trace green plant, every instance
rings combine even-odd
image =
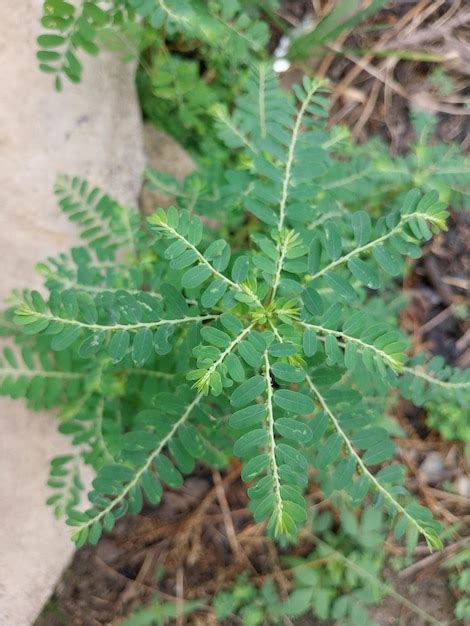
[[[202,158],[218,149],[221,161],[228,156],[210,129],[213,124],[210,108],[219,102],[232,103],[242,89],[248,66],[254,61],[264,56],[269,34],[267,24],[259,18],[262,11],[273,10],[273,3],[251,2],[247,3],[231,0],[203,2],[199,0],[180,2],[176,0],[115,0],[111,3],[100,0],[83,0],[76,6],[62,0],[45,0],[42,23],[47,31],[38,37],[40,69],[54,76],[57,89],[61,90],[64,79],[79,83],[82,75],[81,53],[96,55],[102,47],[118,53],[126,60],[138,58],[137,84],[144,115],[184,144]]]
[[[437,94],[441,97],[447,97],[452,95],[454,91],[455,87],[454,83],[451,76],[446,72],[442,66],[437,65],[432,71],[429,77],[429,81],[432,86]]]
[[[77,54],[80,50],[92,56],[98,54],[102,30],[113,26],[117,31],[124,28],[124,36],[130,26],[145,46],[144,36],[151,40],[158,37],[159,29],[164,29],[170,39],[182,33],[187,40],[201,41],[210,46],[211,53],[238,60],[245,59],[251,50],[261,50],[266,36],[266,25],[261,22],[256,22],[240,11],[238,0],[222,3],[216,1],[205,3],[194,0],[183,4],[172,0],[115,0],[111,3],[100,0],[82,0],[77,7],[63,0],[45,0],[41,22],[48,31],[38,37],[40,70],[55,75],[57,88],[61,87],[63,76],[74,82],[81,81],[82,65]],[[153,34],[145,33],[147,23],[152,29]],[[144,24],[139,27],[138,18],[144,18]],[[106,29],[104,42],[111,35]]]
[[[470,619],[470,600],[468,596],[468,591],[470,583],[470,548],[465,547],[456,554],[450,557],[444,562],[443,567],[450,572],[449,581],[456,593],[458,598],[454,611],[456,618],[465,621]]]
[[[464,407],[454,402],[450,402],[442,403],[437,400],[428,402],[425,406],[427,413],[426,424],[432,428],[436,429],[445,440],[458,440],[467,443],[470,441],[470,426],[466,412]]]
[[[347,129],[339,127],[331,140],[336,153],[336,162],[323,179],[314,203],[314,208],[318,210],[320,224],[329,219],[335,219],[342,214],[366,207],[371,216],[381,216],[388,210],[399,209],[407,192],[415,186],[423,191],[438,190],[440,200],[449,204],[453,210],[468,210],[470,193],[470,160],[457,143],[449,145],[437,139],[437,117],[425,112],[414,110],[411,116],[414,139],[405,155],[398,156],[390,154],[389,146],[376,137],[371,137],[364,145],[352,142]]]
[[[140,608],[134,612],[131,616],[122,623],[122,626],[165,626],[169,623],[168,620],[174,619],[180,616],[184,616],[189,614],[198,608],[199,604],[197,601],[186,601],[182,604],[178,605],[174,602],[162,602],[157,599],[151,606],[144,608]]]
[[[99,30],[111,24],[119,26],[134,16],[127,3],[119,0],[110,4],[97,0],[83,1],[78,7],[64,0],[45,0],[41,22],[46,31],[37,38],[38,48],[37,56],[41,70],[54,76],[56,89],[61,91],[64,77],[75,83],[81,81],[82,71],[82,65],[79,55],[80,51],[93,56],[99,53],[98,40]]]
[[[144,61],[139,68],[137,76],[140,98],[145,115],[154,123],[162,127],[201,159],[218,150],[221,162],[230,156],[213,132],[213,118],[210,113],[212,107],[221,102],[231,104],[242,90],[248,67],[252,62],[264,56],[269,33],[266,23],[258,19],[260,12],[258,2],[248,3],[213,1],[205,4],[193,1],[194,21],[176,23],[173,29],[157,27],[151,19],[147,27],[147,39],[152,43],[146,47],[143,57]],[[216,160],[211,158],[211,168]],[[179,11],[183,6],[178,3]]]
[[[437,117],[425,112],[416,110],[412,112],[412,123],[415,139],[408,153],[402,156],[391,156],[388,147],[377,139],[362,148],[358,146],[350,146],[351,152],[355,154],[362,164],[362,179],[367,179],[370,193],[369,202],[380,210],[381,204],[386,197],[393,207],[403,201],[403,197],[411,186],[428,191],[432,189],[438,191],[441,200],[451,205],[454,210],[467,210],[469,206],[470,189],[469,158],[457,144],[448,145],[436,139]]]
[[[63,210],[80,226],[86,246],[41,265],[50,293],[47,301],[36,291],[19,295],[13,320],[23,333],[14,337],[23,349],[24,366],[8,348],[1,372],[1,392],[27,399],[34,406],[63,405],[60,430],[70,433],[80,455],[97,470],[86,512],[75,509],[75,490],[79,488],[74,458],[55,462],[51,486],[57,490],[53,504],[66,514],[76,544],[93,543],[127,511],[139,512],[145,498],[152,503],[160,501],[164,485],[178,489],[198,459],[222,468],[233,453],[241,459],[255,521],[266,520],[268,532],[280,541],[294,541],[308,514],[302,493],[308,483],[308,468],[315,468],[316,478],[326,494],[342,489],[351,503],[358,506],[368,495],[387,511],[398,539],[406,533],[411,546],[422,533],[430,547],[439,547],[438,525],[427,510],[415,503],[402,486],[404,467],[391,462],[395,449],[378,416],[362,402],[360,388],[379,395],[394,387],[422,401],[436,394],[463,398],[470,385],[465,374],[432,361],[430,366],[407,360],[405,337],[367,313],[367,292],[380,287],[382,274],[399,275],[406,255],[419,256],[421,244],[444,227],[447,213],[436,192],[409,191],[400,209],[373,223],[363,210],[309,229],[312,200],[332,162],[331,143],[323,123],[327,105],[324,85],[307,79],[295,89],[295,101],[281,92],[268,65],[255,67],[247,93],[232,116],[223,110],[218,116],[219,131],[230,148],[241,148],[244,169],[231,192],[252,223],[248,238],[235,251],[195,214],[184,209],[157,210],[148,220],[148,232],[141,228],[138,217],[80,179],[61,177],[56,189]]]

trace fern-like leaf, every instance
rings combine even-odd
[[[150,430],[136,430],[124,436],[122,444],[122,462],[103,466],[98,473],[93,483],[94,490],[88,495],[94,507],[83,513],[75,510],[70,512],[67,522],[74,530],[74,538],[78,546],[87,540],[91,543],[97,543],[103,529],[110,530],[118,519],[128,510],[135,513],[140,512],[143,502],[143,494],[154,504],[160,500],[162,493],[162,482],[171,487],[180,487],[182,483],[182,472],[191,471],[195,457],[204,455],[204,445],[198,437],[195,427],[185,425],[202,399],[202,393],[195,396],[185,406],[182,400],[186,395],[183,391],[177,399],[173,396],[161,398],[159,421],[152,420]],[[149,417],[147,412],[142,418],[142,429]],[[173,461],[163,453],[168,446]]]

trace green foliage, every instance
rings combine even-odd
[[[461,441],[467,444],[470,442],[470,426],[465,407],[454,401],[447,400],[446,402],[430,400],[425,406],[427,414],[426,422],[429,427],[438,431],[444,440],[454,440]]]
[[[470,619],[470,600],[468,596],[468,591],[470,583],[470,548],[465,547],[456,554],[450,557],[444,562],[443,567],[447,570],[451,572],[449,579],[451,584],[457,595],[458,599],[454,611],[456,618],[463,621]]]
[[[56,89],[61,91],[64,77],[75,83],[80,82],[82,74],[82,64],[79,57],[81,52],[94,56],[98,53],[98,34],[101,29],[111,24],[119,24],[130,17],[125,2],[115,1],[112,5],[100,0],[83,0],[78,7],[64,0],[45,0],[41,22],[46,31],[37,38],[38,48],[37,56],[41,70],[54,76]]]
[[[434,89],[440,97],[448,97],[452,95],[454,91],[455,87],[454,82],[452,78],[441,65],[437,65],[431,72],[429,77],[429,81]]]
[[[55,492],[47,499],[47,504],[52,507],[55,517],[59,519],[65,516],[68,512],[78,506],[80,502],[80,494],[84,487],[80,479],[79,468],[76,458],[72,455],[66,455],[55,457],[51,462],[48,485]]]
[[[164,26],[170,37],[181,34],[189,39],[199,40],[211,47],[212,54],[221,54],[227,57],[248,58],[252,50],[256,51],[261,50],[267,38],[267,25],[263,22],[254,20],[241,10],[238,0],[231,0],[227,2],[218,2],[213,0],[206,3],[193,0],[184,4],[175,0],[129,0],[128,4],[134,9],[136,13],[147,20],[152,27],[158,29]]]
[[[448,145],[433,139],[436,127],[436,118],[430,114],[420,111],[414,111],[412,118],[416,140],[409,153],[402,157],[391,157],[386,147],[377,143],[374,158],[378,176],[389,190],[402,193],[412,185],[424,190],[436,189],[439,193],[441,200],[450,204],[456,209],[464,209],[468,210],[470,193],[470,158],[463,154],[457,144]]]
[[[137,610],[134,614],[124,621],[121,626],[164,626],[168,624],[168,620],[174,619],[179,616],[184,616],[189,614],[196,610],[200,603],[193,601],[186,601],[180,606],[173,602],[161,602],[157,599],[150,607]]]
[[[213,0],[206,2],[191,0],[183,3],[178,0],[115,0],[110,3],[103,0],[81,0],[76,7],[64,0],[45,0],[41,25],[47,30],[38,37],[39,50],[37,54],[41,71],[54,75],[57,90],[61,90],[64,78],[76,83],[81,81],[82,73],[81,54],[97,55],[103,47],[118,53],[126,60],[139,60],[137,83],[144,113],[148,118],[197,152],[203,161],[205,154],[218,150],[221,161],[230,156],[213,133],[207,132],[213,123],[210,109],[221,102],[229,104],[240,94],[249,64],[265,55],[269,34],[267,23],[259,19],[262,12],[273,10],[273,3],[257,2],[244,3],[237,0]]]
[[[259,6],[266,10],[265,3],[252,2],[245,6],[236,1],[203,3],[194,1],[187,3],[174,2],[175,14],[182,19],[166,21],[173,26],[168,28],[159,27],[162,8],[153,6],[152,11],[159,16],[156,23],[149,14],[145,16],[147,27],[143,38],[150,42],[144,53],[145,63],[138,69],[137,82],[143,109],[148,118],[195,152],[201,161],[207,161],[207,155],[217,151],[221,162],[230,158],[230,154],[212,131],[214,123],[210,110],[222,102],[230,106],[240,93],[245,81],[248,66],[254,61],[264,56],[269,34],[266,23],[258,19],[260,11]],[[212,157],[210,163],[212,169],[216,161]]]
[[[361,209],[319,223],[316,210],[339,162],[335,151],[343,136],[324,127],[328,101],[324,84],[305,79],[292,98],[282,93],[268,64],[253,67],[246,91],[233,112],[217,111],[218,133],[229,149],[237,151],[241,170],[226,173],[228,183],[216,188],[217,212],[247,216],[252,226],[233,248],[215,228],[206,228],[194,209],[205,193],[188,207],[187,191],[158,176],[178,199],[179,208],[157,209],[143,230],[136,215],[82,180],[61,178],[55,189],[64,213],[80,226],[85,246],[39,266],[50,292],[47,299],[35,291],[22,294],[14,316],[22,341],[41,357],[41,371],[25,356],[25,368],[7,351],[1,389],[8,394],[65,406],[59,428],[70,435],[80,455],[96,472],[86,512],[76,508],[80,483],[74,458],[54,461],[51,476],[57,514],[65,512],[76,543],[94,542],[128,511],[139,513],[145,499],[156,505],[166,487],[178,489],[198,460],[222,468],[233,454],[241,458],[254,520],[267,523],[267,532],[279,541],[295,541],[309,514],[304,495],[310,466],[316,469],[316,479],[327,496],[339,491],[355,507],[367,500],[387,512],[398,539],[405,535],[410,546],[422,534],[431,548],[440,546],[439,527],[428,511],[416,503],[403,487],[404,467],[393,462],[394,446],[381,418],[361,396],[384,396],[395,387],[419,402],[450,395],[463,402],[468,395],[469,377],[436,361],[408,360],[404,335],[368,311],[367,294],[402,272],[406,256],[419,257],[422,245],[445,226],[447,211],[436,192],[411,190],[396,209],[374,221]],[[349,193],[336,195],[346,205]]]
[[[0,393],[15,399],[24,397],[29,407],[36,410],[58,406],[67,399],[73,399],[79,396],[86,374],[82,364],[75,363],[71,354],[63,353],[55,355],[40,350],[40,342],[37,351],[25,345],[20,352],[9,347],[5,347],[0,358]]]

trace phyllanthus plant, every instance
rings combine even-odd
[[[220,68],[227,64],[234,70],[238,70],[263,51],[269,37],[269,31],[266,23],[254,17],[259,14],[261,6],[268,9],[266,2],[252,2],[249,13],[244,11],[238,0],[209,0],[209,2],[170,0],[84,0],[74,3],[62,0],[44,0],[41,22],[44,31],[37,39],[38,48],[37,57],[41,71],[53,76],[56,89],[61,91],[64,79],[78,84],[81,80],[83,69],[81,58],[83,54],[96,56],[103,45],[122,52],[128,59],[134,56],[157,40],[163,48],[166,41],[181,38],[201,46],[208,63],[215,62]],[[165,77],[160,85],[159,96],[168,98],[168,89],[176,77]],[[177,63],[176,55],[172,60],[174,74]]]
[[[373,222],[364,209],[349,213],[343,187],[331,185],[331,173],[341,160],[339,133],[325,129],[328,102],[324,83],[305,79],[292,98],[281,92],[269,65],[254,66],[246,91],[232,114],[220,108],[215,111],[221,138],[239,154],[239,171],[228,172],[206,229],[193,201],[188,211],[186,193],[175,192],[176,207],[155,210],[142,228],[138,216],[79,179],[62,177],[55,188],[64,212],[81,227],[85,246],[39,265],[51,294],[47,300],[36,291],[19,294],[13,318],[7,316],[3,326],[12,333],[21,352],[6,349],[0,390],[15,397],[25,396],[33,407],[62,405],[59,430],[72,436],[78,453],[53,460],[50,483],[55,492],[50,501],[58,515],[65,514],[76,544],[94,543],[127,512],[140,512],[144,499],[158,504],[165,486],[178,489],[199,460],[211,466],[224,467],[233,455],[240,458],[254,520],[267,523],[267,533],[280,540],[294,540],[309,515],[303,493],[311,475],[327,495],[340,489],[352,505],[371,502],[387,511],[397,539],[406,534],[411,546],[421,533],[431,548],[440,547],[439,524],[403,487],[405,468],[394,461],[394,445],[384,425],[383,416],[371,409],[370,397],[382,397],[396,389],[416,402],[449,396],[464,402],[470,386],[469,378],[436,359],[426,364],[423,356],[408,358],[406,336],[368,313],[368,294],[381,289],[384,278],[402,274],[406,257],[418,258],[421,245],[446,226],[447,212],[437,193],[410,190],[398,209]],[[86,511],[77,508],[82,487],[79,475],[80,457],[97,470]],[[342,215],[319,221],[318,213],[329,194],[343,203]],[[237,222],[243,236],[224,227]],[[231,250],[230,237],[238,242]]]

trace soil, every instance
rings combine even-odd
[[[424,610],[441,624],[449,626],[456,626],[461,623],[454,619],[454,613],[455,597],[449,588],[447,577],[443,572],[434,569],[413,580],[411,594],[408,582],[398,580],[393,574],[387,577],[388,583],[392,585],[396,591],[405,597],[411,597],[415,605]],[[371,611],[371,618],[380,626],[427,626],[429,622],[412,611],[408,610],[397,600],[387,597],[379,606]]]
[[[78,551],[71,565],[64,574],[52,599],[34,626],[92,626],[116,624],[134,608],[156,596],[174,600],[177,594],[179,573],[183,572],[185,598],[209,599],[214,592],[230,587],[234,579],[249,566],[259,579],[272,573],[273,557],[271,542],[265,539],[263,526],[254,524],[246,507],[247,503],[245,488],[239,476],[239,466],[234,466],[223,476],[210,474],[203,468],[199,468],[199,475],[189,476],[180,492],[166,492],[159,506],[145,508],[140,515],[128,515],[117,523],[114,530],[103,538],[96,547],[88,546]],[[230,510],[237,541],[235,551],[227,532],[227,518],[220,503],[222,489]],[[202,614],[199,620],[197,615],[193,624],[215,624],[208,614]],[[304,541],[296,549],[297,554],[304,554],[312,549],[312,543]],[[159,580],[158,572],[164,566],[166,575]]]
[[[202,468],[187,480],[179,493],[168,491],[159,507],[146,507],[140,516],[128,515],[94,547],[88,546],[78,551],[35,626],[99,626],[116,624],[136,606],[158,594],[163,598],[175,599],[183,581],[185,598],[210,597],[214,591],[230,586],[237,574],[251,566],[259,579],[273,572],[274,564],[271,544],[264,538],[262,528],[252,523],[238,469],[235,465],[221,478]],[[470,364],[469,324],[458,315],[458,305],[468,303],[469,241],[470,221],[468,215],[454,212],[448,232],[437,237],[409,273],[403,287],[411,297],[401,316],[402,327],[411,335],[416,352],[424,348],[435,354],[442,354],[450,364],[466,367]],[[372,134],[380,134],[389,141],[392,152],[404,153],[411,141],[410,98],[389,91],[367,72],[361,71],[351,80],[358,63],[324,50],[310,62],[331,79],[335,96],[332,119],[350,125],[359,141]],[[442,497],[443,485],[449,478],[455,482],[465,469],[462,446],[442,441],[426,424],[426,412],[404,402],[397,408],[397,419],[409,437],[398,444],[410,473],[409,487],[425,500],[437,515],[449,523],[459,519],[470,520],[470,508],[463,498]],[[439,98],[431,86],[431,64],[414,61],[401,61],[384,70],[383,58],[370,61],[400,85],[409,96],[419,91],[427,93],[431,106],[440,105],[438,135],[444,141],[459,141],[468,146],[469,116],[448,112],[449,100]],[[453,615],[455,598],[437,562],[404,579],[390,570],[384,574],[390,585],[424,609],[442,624],[458,624]],[[385,32],[377,26],[386,23],[391,28],[418,4],[429,7],[430,3],[396,2],[344,37],[340,44],[349,49],[378,47]],[[379,626],[419,626],[425,622],[390,597],[371,613]],[[294,26],[321,2],[289,0],[282,4],[281,15]],[[444,19],[455,3],[439,2],[439,7],[410,32],[415,38],[434,21]],[[420,469],[432,453],[444,460],[441,474],[429,481]],[[462,68],[455,64],[448,69],[459,96],[466,92],[458,87],[463,78]],[[209,614],[200,613],[193,624],[212,624]],[[298,554],[308,553],[312,545],[307,540],[295,548]],[[231,513],[229,521],[222,505],[221,489],[227,499]],[[271,48],[275,48],[281,34],[274,24]],[[298,626],[315,624],[309,619],[297,621]],[[443,281],[443,276],[458,279],[452,283]],[[157,577],[164,563],[165,577]],[[235,545],[231,536],[232,524],[236,539]]]

